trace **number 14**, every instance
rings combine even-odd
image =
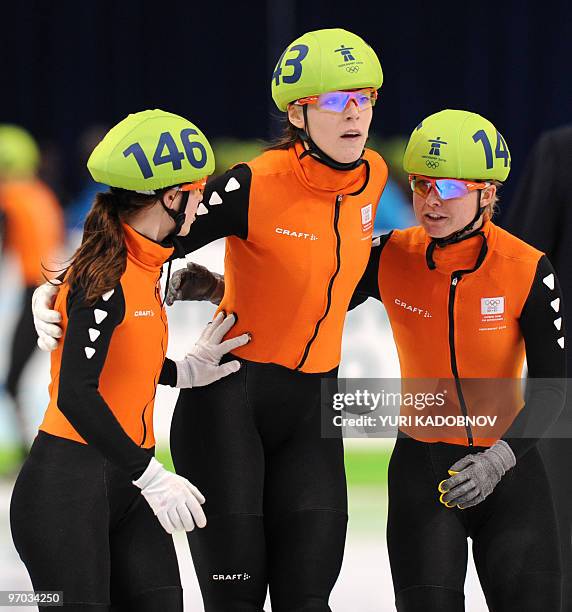
[[[488,136],[484,130],[478,130],[473,136],[473,141],[476,143],[480,141],[482,142],[484,150],[486,162],[486,168],[490,170],[494,166],[492,147]],[[509,151],[506,142],[501,134],[496,130],[497,140],[495,151],[495,157],[498,159],[504,159],[504,167],[510,166]]]

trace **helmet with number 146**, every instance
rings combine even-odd
[[[193,123],[178,115],[156,109],[133,113],[113,127],[96,147],[89,158],[87,166],[94,180],[110,186],[146,193],[152,193],[156,190],[177,185],[187,185],[202,181],[215,170],[215,159],[211,146],[203,133]]]

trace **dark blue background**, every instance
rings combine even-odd
[[[306,30],[341,26],[362,35],[380,55],[385,77],[372,129],[381,136],[409,133],[422,117],[445,107],[475,110],[493,121],[504,135],[512,152],[514,172],[504,194],[507,201],[531,146],[541,131],[572,121],[572,6],[566,0],[537,2],[507,0],[468,2],[318,0],[229,2],[160,2],[125,0],[52,1],[24,0],[2,8],[0,121],[14,121],[28,127],[43,142],[54,142],[61,148],[65,180],[72,181],[76,166],[78,134],[95,121],[109,126],[131,112],[157,106],[190,117],[211,137],[268,138],[275,130],[275,111],[269,94],[272,69],[284,46]]]

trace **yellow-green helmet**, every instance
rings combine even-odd
[[[486,179],[504,181],[510,172],[511,159],[509,150],[504,138],[491,122],[480,115],[466,111],[447,109],[432,115],[423,120],[412,133],[404,155],[403,166],[407,173],[434,177],[468,179]]]
[[[272,96],[278,108],[286,112],[288,104],[300,98],[325,93],[330,91],[356,89],[370,87],[377,89],[382,86],[383,76],[381,66],[378,57],[371,47],[360,37],[346,30],[337,28],[319,30],[306,33],[294,41],[285,50],[278,61],[272,77]]]
[[[40,159],[40,155],[38,147],[32,136],[25,130],[19,126],[8,124],[2,124],[0,127],[0,178],[5,179],[29,178],[35,174],[39,164]]]
[[[215,158],[211,147],[204,134],[192,123],[179,115],[156,109],[131,114],[111,129],[93,151],[87,163],[88,170],[95,181],[111,186],[135,191],[151,193],[158,189],[196,181],[213,173],[215,166]]]

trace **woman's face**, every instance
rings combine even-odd
[[[189,233],[191,225],[195,221],[197,208],[202,200],[203,195],[200,190],[194,190],[189,192],[189,196],[185,212],[185,220],[178,234],[180,236],[185,236]],[[183,196],[183,192],[176,188],[172,188],[165,192],[163,200],[168,207],[177,212],[180,208]],[[164,213],[161,217],[161,222],[160,235],[165,236],[169,234],[173,229],[173,220]]]
[[[444,200],[439,197],[433,187],[425,197],[413,192],[413,205],[414,213],[418,222],[431,238],[444,238],[466,227],[476,215],[478,201],[478,191],[472,191],[461,197]],[[494,184],[481,191],[481,199],[480,206],[485,207],[493,202],[496,191]]]
[[[343,112],[337,113],[318,109],[314,103],[307,106],[308,123],[306,127],[312,139],[319,148],[336,161],[342,163],[351,163],[357,160],[361,155],[368,137],[369,128],[371,123],[373,111],[371,107],[361,111],[355,102],[350,99]],[[299,128],[304,128],[303,109],[301,105],[291,104],[288,110],[290,122]]]

